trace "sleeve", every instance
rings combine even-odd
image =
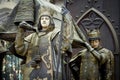
[[[107,59],[106,56],[105,52],[99,52],[95,50],[92,50],[91,52],[93,55],[100,63],[101,64],[105,63]]]
[[[106,51],[105,49],[104,54],[108,54],[106,56],[107,61],[106,59],[106,62],[102,63],[100,66],[100,68],[101,80],[114,80],[114,57],[111,51],[107,50]]]
[[[25,38],[24,39],[25,35],[25,31],[23,29],[19,28],[18,31],[17,36],[16,34],[15,45],[15,49],[17,54],[21,56],[25,56],[26,52],[27,52],[29,43],[30,43],[30,38],[31,40],[32,35],[30,35]]]
[[[106,71],[105,69],[106,73],[106,79],[104,80],[114,80],[114,57],[112,52],[110,51],[107,53],[109,54],[108,59],[106,63]]]

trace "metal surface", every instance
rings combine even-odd
[[[83,31],[87,38],[86,29],[87,28],[95,28],[97,24],[98,28],[99,27],[101,26],[100,30],[102,33],[102,45],[107,48],[113,51],[114,52],[115,62],[115,80],[120,80],[120,62],[120,47],[119,49],[120,41],[120,8],[119,10],[120,4],[120,0],[66,0],[67,6],[67,7],[70,11],[73,17],[79,26]],[[7,33],[0,33],[1,38],[3,38],[3,40],[5,35],[8,41],[14,41],[16,33],[12,33],[8,35]],[[0,13],[0,16],[2,15],[2,17],[0,17],[0,21],[1,23],[1,19],[3,21],[5,21],[7,13],[6,13],[4,18],[3,14],[4,16],[4,14]],[[68,70],[67,69],[68,74],[67,72],[68,76],[67,76],[69,79],[67,80],[71,80],[73,79],[68,77],[72,77],[70,76],[71,72]],[[2,3],[8,1],[13,1],[11,0],[1,0],[0,3]],[[10,26],[16,26],[12,24],[6,27],[8,31]],[[52,0],[50,1],[55,1],[57,5],[58,4],[60,4],[56,2],[59,1],[60,0]],[[16,2],[18,2],[18,0],[13,0]],[[17,29],[13,30],[13,29],[9,31],[14,31]],[[9,20],[11,22],[12,20],[13,19]],[[10,15],[10,17],[14,17],[12,16]],[[89,24],[87,23],[91,23]],[[67,68],[68,69],[68,65]],[[91,24],[92,23],[92,26]]]
[[[98,27],[101,26],[100,31],[102,34],[102,45],[107,48],[113,51],[115,59],[115,80],[119,80],[120,78],[119,76],[120,72],[119,68],[120,66],[120,50],[119,52],[120,48],[119,49],[120,41],[119,43],[120,39],[120,8],[119,10],[120,1],[118,0],[75,0],[71,3],[68,3],[67,6],[71,13],[73,17],[76,21],[80,28],[82,29],[86,36],[87,38],[86,29],[87,28],[94,28],[98,26]]]

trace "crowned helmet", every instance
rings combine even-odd
[[[90,30],[88,33],[89,40],[93,40],[100,39],[100,31],[97,29],[92,29],[94,30]]]

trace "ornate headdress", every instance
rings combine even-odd
[[[42,5],[39,11],[39,18],[44,15],[51,16],[49,17],[53,16],[53,10],[52,10],[49,8],[47,8],[43,6]]]
[[[49,8],[43,7],[43,5],[39,11],[39,18],[38,22],[39,20],[38,24],[39,28],[38,26],[38,30],[41,30],[42,27],[41,26],[40,20],[42,16],[49,16],[50,18],[50,25],[51,27],[50,28],[51,30],[55,27],[54,24],[52,16],[53,16],[53,11]]]
[[[89,40],[93,40],[100,39],[100,31],[97,29],[92,29],[94,30],[90,30],[88,33]]]

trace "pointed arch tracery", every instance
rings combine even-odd
[[[117,35],[114,28],[113,27],[112,23],[111,23],[107,17],[98,10],[94,8],[91,8],[85,12],[78,20],[77,22],[78,26],[82,29],[86,36],[87,38],[87,29],[96,29],[96,28],[100,30],[101,34],[101,39],[104,47],[105,47],[113,51],[115,55],[116,54],[119,52],[119,47]]]

